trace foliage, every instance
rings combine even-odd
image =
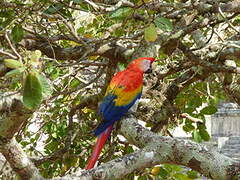
[[[171,116],[163,118],[165,129],[171,130],[180,125],[184,131],[191,134],[194,141],[199,143],[211,140],[205,125],[205,115],[211,115],[217,112],[217,106],[220,101],[234,99],[223,89],[223,77],[233,72],[226,68],[220,54],[229,48],[228,42],[230,38],[234,39],[236,34],[236,28],[240,18],[239,13],[231,12],[231,16],[226,12],[225,17],[212,9],[205,13],[204,5],[193,10],[187,3],[175,0],[165,0],[162,6],[152,5],[153,1],[133,0],[119,6],[115,2],[101,1],[95,1],[91,4],[80,0],[64,0],[60,1],[44,0],[6,0],[0,3],[5,8],[0,8],[0,68],[0,86],[1,91],[13,91],[22,93],[23,103],[29,109],[36,110],[36,114],[29,123],[25,125],[17,135],[17,140],[28,154],[42,157],[53,157],[43,161],[38,167],[44,177],[49,178],[59,175],[63,176],[80,168],[84,168],[95,138],[92,134],[93,130],[101,120],[97,113],[97,107],[100,97],[96,100],[95,96],[102,97],[109,81],[114,72],[125,67],[129,60],[137,56],[145,56],[145,50],[153,44],[162,48],[154,56],[161,60],[155,63],[154,74],[146,76],[144,98],[150,99],[150,103],[141,105],[137,116],[151,128],[162,123],[155,119],[165,117],[160,114],[152,121],[154,113],[168,105],[172,105],[169,109],[178,109],[170,113],[165,113]],[[187,171],[181,167],[176,165],[165,164],[153,168],[131,173],[125,178],[151,179],[149,178],[162,179],[188,180],[198,178],[198,174],[191,170]],[[106,147],[100,160],[100,164],[114,158],[134,152],[134,146],[121,140],[115,133],[109,144],[114,144]],[[180,41],[192,52],[203,59],[208,60],[214,65],[223,66],[222,70],[211,69],[210,65],[192,60],[188,52],[181,49],[179,43],[176,39]],[[191,117],[202,120],[202,122],[195,122],[188,118],[181,117],[182,113],[186,113]],[[189,71],[191,76],[184,81],[180,82]],[[234,61],[239,67],[239,59],[232,55]],[[232,75],[229,83],[235,83],[236,77]],[[108,50],[103,52],[105,46],[111,44]],[[167,87],[175,89],[170,94]],[[163,95],[171,102],[164,101]],[[204,25],[205,19],[210,20]],[[177,94],[172,99],[172,94]]]
[[[151,175],[152,174],[160,179],[168,180],[191,180],[199,178],[199,176],[197,172],[195,171],[187,171],[185,170],[181,167],[177,165],[166,164],[162,164],[164,165],[154,167],[151,171]]]

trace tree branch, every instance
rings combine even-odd
[[[17,142],[14,137],[15,133],[19,131],[23,123],[25,123],[31,116],[33,112],[24,107],[20,99],[20,95],[17,93],[2,93],[0,96],[0,121],[1,119],[0,128],[0,151],[4,156],[9,163],[13,170],[23,179],[33,179],[38,180],[42,179],[37,168],[33,164],[30,160]]]
[[[9,163],[12,168],[22,179],[27,180],[33,179],[36,180],[43,180],[38,170],[27,156],[15,139],[16,138],[13,138],[10,140],[6,142],[5,143],[5,138],[2,138],[1,136],[0,143],[0,151],[4,156]]]
[[[125,118],[121,124],[121,132],[127,139],[131,143],[132,143],[138,147],[143,148],[135,152],[101,165],[88,171],[79,171],[71,175],[59,178],[54,178],[54,180],[77,180],[75,179],[91,180],[95,179],[102,180],[109,180],[121,178],[126,175],[134,171],[164,163],[172,163],[187,166],[201,173],[207,177],[209,177],[215,180],[223,180],[235,178],[240,175],[240,164],[233,160],[212,150],[208,150],[205,146],[192,142],[192,141],[168,137],[162,137],[144,128],[138,124],[137,119],[133,118]]]
[[[33,112],[24,107],[20,99],[21,98],[19,94],[14,93],[10,92],[11,93],[6,93],[0,94],[0,115],[1,119],[0,128],[0,137],[4,138],[9,139],[13,138],[14,134],[19,131],[19,130],[24,122],[25,122],[31,117]]]
[[[29,50],[33,50],[37,49],[50,58],[54,58],[64,60],[76,60],[89,56],[94,56],[99,55],[103,57],[106,57],[117,62],[126,62],[126,57],[125,59],[124,53],[127,49],[126,48],[119,45],[117,45],[117,41],[110,41],[106,42],[96,40],[96,42],[92,43],[90,43],[86,46],[78,46],[66,48],[63,48],[56,44],[43,39],[32,39],[33,38],[31,35],[31,39],[26,39],[25,40],[22,44],[25,48]],[[54,40],[58,40],[57,38],[53,37]]]
[[[218,64],[214,64],[202,59],[196,55],[186,46],[183,43],[179,42],[179,44],[178,48],[183,51],[183,52],[188,58],[190,60],[196,63],[197,64],[202,66],[212,71],[213,72],[222,72],[235,73],[239,74],[240,72],[240,68],[238,67],[232,67],[224,65]]]

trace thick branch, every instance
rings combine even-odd
[[[0,140],[0,151],[4,156],[6,159],[10,164],[12,168],[22,179],[26,180],[30,179],[35,180],[40,180],[44,179],[40,176],[40,174],[38,170],[30,160],[15,139],[16,138],[13,138],[9,141],[5,142],[5,139],[3,138],[1,139]]]
[[[23,123],[27,121],[29,117],[31,117],[33,112],[24,107],[20,99],[20,95],[15,93],[16,94],[9,92],[11,93],[8,93],[0,94],[0,121],[1,119],[0,128],[0,137],[4,138],[9,139],[13,138],[14,134],[19,131]]]
[[[20,99],[20,95],[18,94],[3,93],[0,97],[0,121],[1,119],[0,128],[0,152],[4,155],[6,159],[10,164],[13,169],[21,178],[26,180],[31,179],[37,180],[42,179],[37,169],[30,160],[20,146],[16,141],[14,137],[15,133],[18,132],[24,122],[25,123],[29,118],[33,112],[25,108],[22,103]]]
[[[132,118],[127,118],[122,121],[121,128],[122,133],[130,142],[139,147],[145,145],[145,149],[150,149],[156,154],[152,161],[162,161],[155,163],[169,163],[180,164],[191,168],[201,173],[207,177],[218,180],[234,179],[236,175],[240,176],[240,166],[239,162],[234,161],[229,158],[211,150],[208,150],[205,146],[186,140],[180,140],[176,138],[164,137],[159,136],[155,134],[144,128],[138,124],[136,119]]]
[[[56,44],[43,39],[39,40],[32,40],[34,39],[28,40],[26,39],[24,43],[22,43],[23,46],[29,50],[33,50],[37,49],[41,51],[42,53],[51,58],[55,58],[61,60],[77,60],[84,57],[98,55],[109,58],[109,59],[117,61],[126,62],[126,60],[124,56],[124,53],[127,49],[123,47],[116,44],[116,41],[112,41],[108,43],[104,43],[99,41],[95,43],[91,44],[89,44],[86,46],[78,46],[67,48],[63,48]]]
[[[206,176],[216,180],[221,180],[232,179],[238,175],[240,175],[240,165],[235,161],[212,150],[208,150],[205,146],[185,140],[167,137],[162,137],[144,128],[138,124],[136,118],[127,118],[122,120],[121,129],[122,134],[128,139],[128,141],[139,147],[143,147],[143,149],[106,163],[88,171],[79,171],[71,175],[59,178],[54,178],[54,180],[74,180],[80,179],[87,180],[102,179],[106,180],[122,178],[124,176],[134,171],[164,163],[172,163],[187,166],[205,175]]]
[[[234,67],[218,64],[214,64],[202,59],[196,55],[186,46],[182,43],[180,41],[178,48],[182,50],[183,52],[188,58],[190,60],[198,65],[200,65],[210,70],[212,71],[210,72],[222,72],[235,73],[239,74],[240,72],[240,68],[236,67]]]
[[[233,13],[236,12],[240,12],[240,2],[237,0],[226,3],[220,3],[220,1],[219,0],[217,8],[215,3],[210,4],[205,1],[201,1],[192,3],[193,2],[188,1],[188,3],[169,3],[161,2],[158,0],[155,1],[152,1],[144,6],[146,8],[153,9],[151,10],[163,11],[165,8],[185,11],[188,10],[193,9],[198,11],[201,13],[210,12],[217,13],[218,11],[218,7],[220,7],[221,8],[223,12]]]

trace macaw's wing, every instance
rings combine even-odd
[[[106,92],[106,94],[100,106],[99,110],[99,114],[103,117],[103,121],[98,127],[95,131],[95,135],[99,135],[100,134],[111,125],[113,125],[115,121],[120,120],[125,113],[129,110],[136,101],[138,99],[141,97],[142,89],[142,77],[135,76],[127,73],[123,71],[124,72],[119,72],[112,80]]]

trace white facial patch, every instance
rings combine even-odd
[[[151,68],[151,61],[149,60],[143,60],[141,64],[141,69],[142,67],[143,72],[145,72]]]

